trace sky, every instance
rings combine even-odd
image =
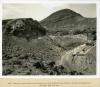
[[[93,18],[96,17],[96,4],[74,4],[58,3],[39,3],[31,4],[27,3],[29,4],[4,4],[3,7],[3,15],[2,15],[3,17],[1,18],[5,19],[20,18],[33,18],[34,20],[38,20],[38,21],[42,20],[51,14],[59,10],[64,9],[70,9],[76,12],[81,14],[82,16],[87,17]]]

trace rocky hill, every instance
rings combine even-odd
[[[38,21],[34,20],[31,18],[23,18],[15,19],[3,20],[3,27],[2,32],[3,30],[2,49],[2,55],[3,63],[2,61],[3,69],[3,75],[95,75],[96,73],[96,23],[96,19],[94,18],[86,18],[75,12],[69,9],[64,9],[51,14],[50,16],[43,20],[39,23]]]
[[[84,74],[90,75],[88,74],[92,73],[90,74],[93,75],[97,73],[93,71],[97,71],[96,70],[95,66],[96,68],[96,47],[94,46],[89,46],[85,44],[84,44],[82,45],[81,45],[71,50],[67,51],[66,51],[64,55],[62,55],[60,63],[62,63],[60,64],[66,67],[67,72],[76,71],[78,72],[79,71],[83,73]]]
[[[66,24],[75,24],[75,23],[80,21],[85,19],[83,18],[85,17],[83,17],[79,14],[69,9],[65,9],[58,11],[52,14],[46,18],[41,21],[41,24],[45,25],[43,26],[51,27],[51,26],[55,27],[64,26]],[[48,25],[48,23],[49,23],[49,24]],[[60,23],[61,23],[61,24],[60,25]]]
[[[34,39],[40,37],[44,35],[46,35],[46,31],[45,28],[42,27],[37,21],[30,18],[21,18],[19,19],[13,19],[7,20],[3,20],[3,25],[4,25],[3,29],[3,33],[5,33],[9,35],[18,36],[16,37],[26,38],[27,40]]]
[[[88,33],[95,33],[96,31],[96,18],[86,18],[81,15],[80,14],[73,11],[69,9],[64,9],[59,11],[58,11],[52,14],[46,18],[44,19],[40,22],[42,26],[43,26],[47,29],[48,33],[48,34],[53,35],[61,35],[76,34],[82,34],[86,35],[86,32],[83,32],[88,30],[87,34]],[[90,35],[89,38],[92,36],[92,39],[95,38],[96,35]]]

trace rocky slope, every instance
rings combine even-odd
[[[60,63],[62,65],[65,67],[66,67],[67,71],[68,72],[73,71],[77,71],[78,73],[78,71],[82,72],[82,73],[87,75],[91,73],[91,75],[97,74],[96,73],[96,67],[95,69],[96,65],[96,52],[95,54],[96,50],[96,47],[94,46],[87,46],[86,44],[82,44],[84,45],[81,45],[77,47],[72,50],[70,50],[64,53],[66,54],[62,55]]]
[[[86,33],[95,33],[96,31],[96,18],[86,18],[81,15],[80,14],[73,11],[69,9],[64,9],[59,11],[58,11],[52,14],[46,18],[44,19],[40,22],[42,26],[43,26],[47,29],[48,33],[48,34],[53,35],[61,35],[76,34],[82,34],[86,35]],[[92,39],[95,38],[96,35],[95,35],[91,34],[93,35],[87,36],[91,39],[92,36]]]
[[[54,13],[39,23],[39,22],[30,18],[23,18],[15,19],[3,20],[3,30],[2,49],[2,54],[3,64],[2,62],[3,68],[3,75],[92,75],[96,74],[96,45],[95,47],[96,39],[96,19],[94,18],[86,18],[75,12],[71,10],[67,9],[64,9],[55,13]]]
[[[34,39],[40,37],[47,34],[46,33],[45,27],[44,29],[37,21],[30,18],[19,18],[21,19],[16,19],[10,20],[12,19],[5,21],[4,19],[3,23],[4,27],[3,29],[3,33],[5,33],[9,35],[13,35],[21,38],[26,38],[27,40]]]

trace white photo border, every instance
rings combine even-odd
[[[99,39],[100,35],[100,23],[99,25],[100,21],[100,4],[99,0],[94,0],[96,1],[92,0],[83,1],[81,0],[75,0],[77,1],[73,0],[67,0],[69,1],[64,0],[60,1],[56,0],[51,1],[53,0],[49,1],[51,0],[40,0],[42,1],[38,0],[34,1],[35,0],[28,0],[30,1],[26,0],[3,0],[5,1],[1,1],[0,6],[0,30],[1,28],[0,33],[0,78],[46,78],[50,79],[55,78],[61,79],[59,78],[100,78],[100,45],[99,47],[100,43],[100,37]],[[12,3],[21,4],[35,4],[40,3],[38,4],[47,3],[51,4],[53,3],[57,4],[55,3],[62,3],[66,4],[64,3],[69,4],[79,4],[77,3],[82,4],[80,3],[85,4],[94,4],[92,3],[96,4],[97,10],[96,8],[97,12],[96,10],[97,16],[97,37],[96,50],[97,58],[96,62],[97,60],[96,67],[96,73],[97,71],[96,75],[85,75],[81,76],[81,75],[76,76],[66,75],[62,76],[64,75],[59,76],[55,76],[43,75],[35,75],[37,76],[33,75],[27,75],[23,76],[25,75],[20,76],[22,75],[18,75],[14,76],[16,75],[12,76],[14,75],[6,76],[2,76],[2,10],[3,10],[2,8],[3,4],[12,4],[10,3],[14,4]]]

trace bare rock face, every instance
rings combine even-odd
[[[62,59],[61,64],[67,69],[67,73],[68,72],[74,71],[81,72],[85,75],[89,75],[91,72],[91,76],[92,75],[96,74],[96,52],[95,54],[96,50],[96,47],[94,46],[91,47],[90,45],[90,47],[85,45],[80,45],[82,46],[79,46],[76,48],[67,52],[66,53],[66,54],[62,56]]]
[[[6,34],[14,35],[14,36],[26,38],[28,40],[37,38],[46,34],[45,28],[42,27],[37,21],[30,18],[22,18],[18,19],[13,19],[9,21],[5,24],[5,31],[4,32],[8,33]]]

